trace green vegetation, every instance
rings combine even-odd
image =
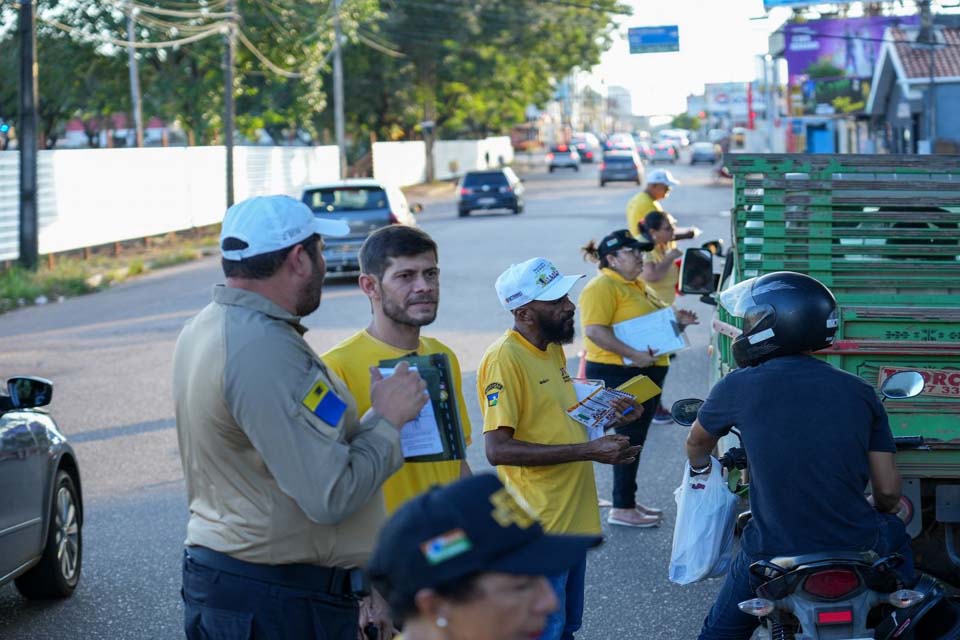
[[[556,84],[576,68],[589,69],[611,43],[615,17],[631,13],[619,0],[352,0],[342,4],[347,129],[356,144],[350,155],[356,159],[372,138],[397,141],[421,136],[420,122],[434,120],[440,137],[475,137],[503,133],[524,120],[527,104],[543,105],[552,97]],[[238,130],[252,139],[264,130],[278,143],[307,135],[315,143],[328,141],[334,124],[328,98],[331,92],[332,0],[236,0],[239,18],[235,92]],[[36,4],[41,125],[47,145],[53,145],[69,118],[82,117],[91,146],[98,144],[100,129],[110,128],[108,115],[130,111],[126,47],[105,44],[105,38],[126,41],[126,17],[123,3],[98,0],[47,0]],[[221,1],[207,0],[138,0],[136,39],[143,44],[165,42],[197,36],[198,40],[172,47],[138,49],[145,118],[154,116],[183,128],[190,144],[212,144],[222,138],[224,30],[230,26]],[[0,33],[0,114],[16,113],[18,45],[16,28],[1,28]],[[0,25],[17,25],[15,4],[0,2]]]
[[[196,260],[216,252],[219,227],[213,226],[190,233],[174,234],[150,239],[149,243],[134,241],[123,243],[119,252],[112,246],[93,253],[85,258],[78,252],[57,256],[51,261],[42,261],[43,265],[34,273],[15,265],[0,270],[0,313],[23,306],[44,302],[57,302],[60,298],[87,294],[106,288],[112,284],[157,270]]]
[[[699,130],[701,126],[701,122],[699,118],[685,113],[683,113],[674,117],[672,121],[672,128],[685,129],[695,131]]]

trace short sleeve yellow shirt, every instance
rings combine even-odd
[[[673,304],[676,298],[676,287],[679,281],[680,269],[675,263],[660,280],[646,282],[647,286],[666,304]],[[676,241],[671,241],[667,243],[656,245],[653,250],[644,254],[643,258],[644,262],[651,262],[658,263],[664,260],[666,253],[678,247]]]
[[[584,336],[586,332],[585,327],[592,325],[609,326],[659,310],[668,306],[640,279],[629,281],[612,269],[604,268],[582,289],[578,304]],[[625,365],[622,356],[603,349],[585,336],[586,359],[591,362],[620,365]],[[654,363],[658,366],[669,366],[669,356],[662,356]]]
[[[566,369],[566,360],[561,345],[551,344],[544,352],[531,344],[516,331],[510,330],[487,349],[479,368],[477,382],[484,432],[494,431],[501,427],[513,428],[516,440],[548,445],[564,445],[588,442],[586,430],[566,414],[566,409],[576,403],[576,394]],[[499,478],[516,494],[521,497],[540,520],[547,531],[560,534],[597,534],[601,531],[593,465],[588,461],[539,466],[497,466]]]
[[[344,381],[357,402],[359,415],[363,415],[371,406],[369,367],[377,365],[380,361],[410,355],[411,351],[399,349],[377,339],[366,330],[362,330],[337,345],[321,356],[321,360]],[[392,513],[407,501],[425,492],[432,486],[449,484],[459,479],[461,472],[461,460],[450,461],[406,463],[384,483],[383,492],[387,513]],[[459,363],[452,350],[438,340],[421,336],[416,354],[423,355],[446,353],[451,365],[457,402],[466,443],[471,444],[471,426],[462,393],[461,373]]]
[[[645,217],[649,213],[655,211],[662,212],[663,210],[659,201],[655,200],[645,191],[641,191],[632,197],[628,202],[626,208],[626,212],[627,230],[636,237],[640,237],[639,224]]]

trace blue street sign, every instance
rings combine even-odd
[[[628,29],[628,40],[631,54],[644,53],[674,52],[679,51],[679,28],[675,25],[670,26],[646,27],[636,27]]]

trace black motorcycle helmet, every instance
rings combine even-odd
[[[732,347],[734,357],[739,367],[753,366],[772,358],[804,352],[820,350],[832,344],[838,325],[838,311],[836,299],[827,287],[814,278],[800,273],[781,271],[746,280],[721,293],[720,304],[732,315],[743,319],[742,334],[734,340]]]

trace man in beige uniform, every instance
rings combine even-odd
[[[188,639],[218,637],[357,639],[358,633],[358,600],[365,592],[361,568],[374,547],[376,534],[386,515],[380,485],[403,464],[398,427],[417,416],[426,399],[424,381],[405,367],[386,381],[372,371],[372,410],[359,420],[355,402],[342,382],[330,375],[303,337],[306,330],[299,320],[318,308],[325,268],[320,234],[345,235],[346,224],[316,217],[306,205],[284,195],[248,199],[228,209],[222,226],[221,247],[226,286],[214,286],[213,301],[186,325],[178,339],[174,360],[174,388],[178,437],[190,508],[183,572],[186,635]]]

